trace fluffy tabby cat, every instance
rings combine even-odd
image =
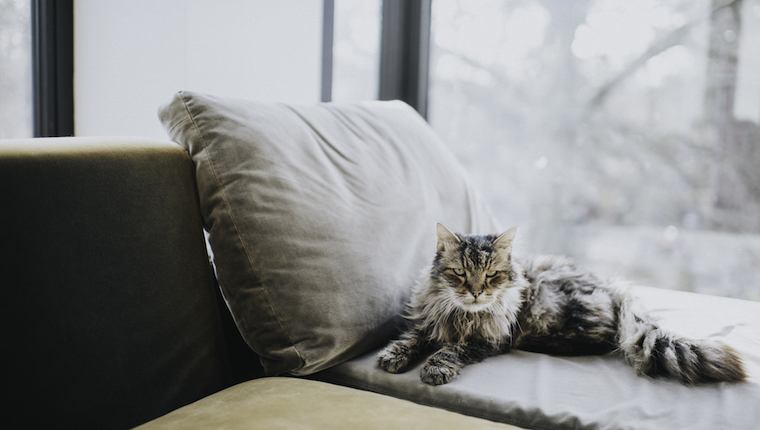
[[[650,317],[634,308],[632,301],[615,282],[602,280],[590,273],[579,269],[567,257],[539,256],[521,262],[512,258],[512,246],[516,232],[514,228],[499,236],[455,234],[440,223],[437,228],[438,247],[429,276],[415,291],[409,305],[409,328],[399,339],[392,342],[378,355],[380,368],[393,373],[403,372],[429,348],[437,348],[421,369],[421,379],[428,384],[436,385],[448,383],[457,376],[462,367],[496,354],[507,352],[511,348],[560,355],[590,355],[619,350],[639,375],[670,375],[687,385],[721,381],[740,381],[746,378],[742,362],[735,351],[728,346],[701,340],[686,339],[660,329]]]

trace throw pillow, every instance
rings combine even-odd
[[[397,328],[415,279],[428,265],[435,251],[435,223],[439,221],[460,232],[496,232],[491,216],[465,176],[462,167],[413,108],[401,102],[295,105],[224,98],[182,91],[159,110],[159,116],[171,139],[185,147],[195,162],[200,208],[213,253],[220,287],[244,339],[259,356],[268,374],[307,375],[334,365],[386,343]]]

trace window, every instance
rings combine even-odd
[[[334,19],[333,69],[332,100],[345,102],[349,101],[372,100],[378,97],[381,0],[335,0]]]
[[[0,138],[14,138],[73,135],[73,0],[58,0],[54,2],[42,0],[0,0],[0,101]]]
[[[32,137],[32,84],[31,77],[32,53],[30,0],[0,0],[0,101],[0,139]]]
[[[33,127],[35,137],[69,136],[74,134],[73,66],[73,0],[31,0],[32,59]]]
[[[592,0],[560,1],[538,0],[434,0],[432,4],[429,121],[460,159],[504,226],[521,225],[522,251],[570,254],[586,267],[608,275],[619,275],[645,285],[760,300],[760,49],[760,0]]]

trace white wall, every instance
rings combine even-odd
[[[190,90],[257,100],[274,100],[288,102],[318,102],[320,94],[322,0],[78,0],[74,2],[75,42],[75,123],[77,135],[125,135],[167,138],[157,118],[156,109],[179,90]]]

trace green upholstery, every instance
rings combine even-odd
[[[0,272],[0,326],[3,330],[3,371],[4,409],[21,428],[129,428],[233,384],[212,277],[206,254],[194,182],[194,167],[186,151],[170,142],[123,138],[60,138],[0,141],[0,225],[4,227]]]
[[[276,377],[259,379],[236,385],[139,427],[135,430],[177,430],[212,429],[241,430],[259,429],[266,430],[320,429],[341,430],[410,429],[421,430],[472,429],[515,430],[519,428],[507,424],[497,423],[370,392],[309,380]]]

